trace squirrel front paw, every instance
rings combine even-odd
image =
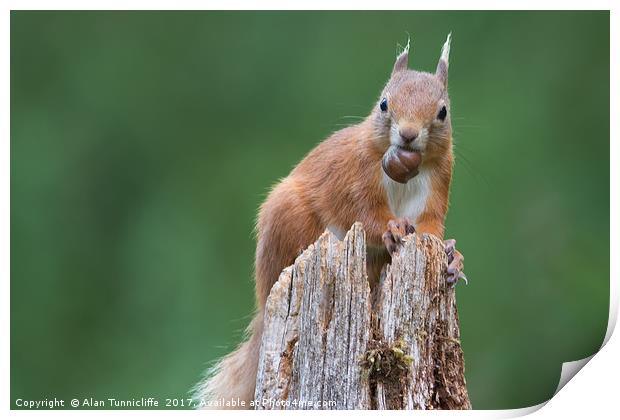
[[[464,258],[462,254],[455,248],[456,244],[456,239],[449,239],[444,241],[445,249],[448,259],[448,263],[447,274],[446,280],[448,284],[454,286],[459,279],[463,279],[467,285],[467,278],[463,272]]]
[[[382,235],[382,239],[390,256],[403,244],[403,238],[407,235],[415,232],[415,227],[408,218],[398,218],[400,219],[390,220],[387,224],[387,231]]]

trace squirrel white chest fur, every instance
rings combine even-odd
[[[382,178],[382,184],[385,191],[389,207],[394,216],[399,218],[406,217],[416,224],[418,217],[422,214],[426,207],[426,203],[431,191],[431,177],[432,173],[431,169],[421,167],[418,175],[411,179],[405,184],[398,183],[390,178],[384,172]],[[346,233],[346,228],[331,224],[326,227],[342,241]]]
[[[427,168],[421,167],[418,175],[411,179],[405,184],[396,182],[383,173],[382,183],[386,193],[389,207],[396,217],[408,217],[414,224],[425,209],[427,200],[431,191],[431,170]]]

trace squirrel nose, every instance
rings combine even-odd
[[[418,136],[418,130],[414,128],[410,127],[403,127],[399,129],[399,133],[402,139],[405,143],[410,143],[414,141]]]

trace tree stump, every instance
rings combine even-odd
[[[365,233],[360,223],[355,223],[342,242],[328,230],[297,258],[294,265],[285,269],[272,289],[266,305],[255,397],[260,409],[471,409],[464,377],[464,366],[454,288],[447,285],[444,274],[448,263],[443,242],[430,234],[408,234],[403,245],[383,271],[379,283],[371,288],[367,281]]]

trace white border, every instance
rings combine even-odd
[[[3,381],[1,387],[6,409],[10,406],[9,316],[10,292],[10,69],[8,63],[10,55],[10,10],[178,10],[203,10],[205,5],[212,10],[264,9],[269,10],[341,10],[345,9],[376,10],[556,10],[560,7],[566,10],[610,10],[611,41],[610,46],[611,77],[610,116],[618,115],[618,92],[617,75],[620,70],[618,66],[618,8],[613,1],[591,0],[587,2],[569,0],[555,2],[535,0],[493,2],[476,0],[465,2],[452,0],[416,2],[408,0],[384,0],[380,2],[367,0],[349,1],[322,0],[289,2],[269,0],[265,1],[237,0],[213,4],[194,0],[154,1],[117,0],[80,2],[76,1],[10,0],[2,3],[9,6],[5,9],[1,35],[2,56],[8,59],[2,69],[3,80],[2,89],[4,99],[0,116],[3,128],[2,173],[0,192],[2,196],[2,254],[2,336],[7,338],[2,348]],[[579,373],[578,379],[570,381],[547,403],[522,409],[461,412],[359,412],[326,411],[320,415],[334,418],[351,415],[356,417],[393,416],[462,416],[470,418],[510,418],[532,413],[538,419],[554,418],[558,416],[569,419],[587,416],[602,417],[617,411],[615,398],[616,382],[620,374],[619,363],[615,356],[620,353],[620,341],[612,335],[618,315],[618,266],[611,265],[610,318],[604,346]],[[53,418],[107,418],[112,414],[107,411],[15,411],[9,413],[11,417],[27,418],[42,416]],[[116,411],[113,415],[125,418],[146,417],[163,418],[183,416],[210,416],[210,413],[191,411]],[[610,215],[620,215],[617,190],[613,188],[618,182],[618,169],[611,164]],[[243,415],[253,417],[291,416],[290,412],[218,412],[217,418],[229,418]],[[612,118],[610,131],[610,158],[613,163],[619,157],[617,141],[619,141],[617,120]],[[618,222],[611,216],[611,239],[618,236]],[[610,246],[610,262],[618,253],[618,244],[612,240]],[[316,416],[316,413],[296,411],[294,416]],[[565,368],[574,369],[578,363],[567,364]]]

